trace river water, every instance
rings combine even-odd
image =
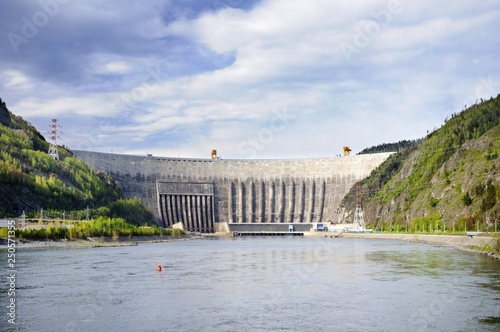
[[[2,277],[1,286],[3,315],[0,327],[1,331],[429,331],[500,331],[500,262],[484,255],[421,244],[390,240],[364,239],[275,237],[219,238],[163,243],[143,244],[133,247],[42,249],[25,249],[16,251],[16,326],[8,324],[6,312],[8,281]],[[158,262],[165,266],[162,273],[155,271]],[[7,270],[6,257],[0,265],[3,272]],[[8,255],[5,250],[0,252],[4,258]]]

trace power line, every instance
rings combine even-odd
[[[20,205],[24,205],[27,208],[29,208],[33,210],[37,210],[39,206],[35,206],[33,205],[28,201],[23,198],[23,197],[16,194],[12,192],[10,188],[7,188],[4,184],[0,183],[0,190],[7,196],[15,202]]]

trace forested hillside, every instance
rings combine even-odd
[[[365,222],[376,227],[384,226],[399,229],[429,227],[430,224],[439,229],[445,228],[493,229],[495,221],[500,222],[500,157],[500,96],[482,102],[452,116],[441,128],[428,135],[418,147],[407,147],[394,154],[385,162],[372,172],[371,176],[362,181],[362,198]],[[345,198],[344,203],[347,208],[344,221],[349,222],[353,215],[355,202],[353,192]]]
[[[64,211],[66,219],[74,218],[79,219],[85,217],[87,212],[87,207],[91,208],[93,216],[99,215],[103,216],[122,217],[136,223],[152,222],[152,215],[139,202],[131,200],[122,200],[121,190],[110,176],[104,173],[95,171],[74,156],[66,148],[58,147],[59,160],[55,160],[47,154],[49,145],[41,134],[31,125],[20,117],[16,116],[9,112],[4,102],[0,98],[0,217],[18,217],[24,210],[28,216],[60,217]]]
[[[419,147],[423,141],[423,139],[418,139],[416,140],[403,140],[396,143],[386,143],[375,146],[368,148],[363,149],[358,155],[365,154],[381,153],[390,152],[399,152],[405,149],[409,149]]]

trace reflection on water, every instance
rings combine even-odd
[[[420,244],[386,240],[279,237],[273,238],[252,238],[213,239],[139,245],[135,247],[69,249],[18,251],[17,313],[19,330],[98,331],[268,331],[277,330],[300,331],[395,331],[410,330],[499,331],[500,263],[486,256]],[[0,283],[3,301],[7,283],[4,277]],[[160,274],[155,270],[158,262],[165,268]],[[4,319],[0,327],[8,328]]]
[[[378,264],[384,264],[389,272],[393,272],[393,274],[403,277],[407,274],[425,276],[438,278],[446,276],[446,271],[455,271],[462,263],[453,259],[453,255],[443,255],[443,252],[437,251],[431,251],[416,249],[412,250],[399,251],[391,250],[383,250],[367,254],[367,259]]]
[[[480,321],[481,323],[494,325],[499,324],[500,324],[500,317],[484,317],[486,318],[481,318]]]

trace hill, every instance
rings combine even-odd
[[[361,152],[357,153],[358,155],[367,154],[379,153],[392,152],[398,152],[405,149],[411,148],[415,148],[421,145],[423,141],[421,138],[416,140],[403,140],[396,143],[386,143],[375,146],[368,148],[363,149]]]
[[[361,194],[365,223],[378,228],[406,229],[421,230],[430,225],[435,230],[449,229],[493,230],[495,222],[500,221],[500,175],[500,95],[487,101],[483,101],[453,116],[439,129],[428,135],[418,147],[409,146],[392,155],[366,179],[361,182]],[[352,191],[343,201],[347,211],[344,216],[344,222],[351,222],[355,208],[355,196]]]
[[[152,214],[136,200],[124,200],[120,188],[110,176],[102,172],[96,172],[77,158],[68,150],[62,147],[58,147],[60,160],[55,160],[47,154],[50,145],[34,127],[20,117],[13,114],[8,110],[5,102],[0,99],[0,217],[19,217],[24,210],[28,216],[56,217],[61,218],[64,210],[66,219],[85,219],[87,206],[92,208],[91,212],[92,216],[122,217],[131,222],[143,224],[152,222]]]

